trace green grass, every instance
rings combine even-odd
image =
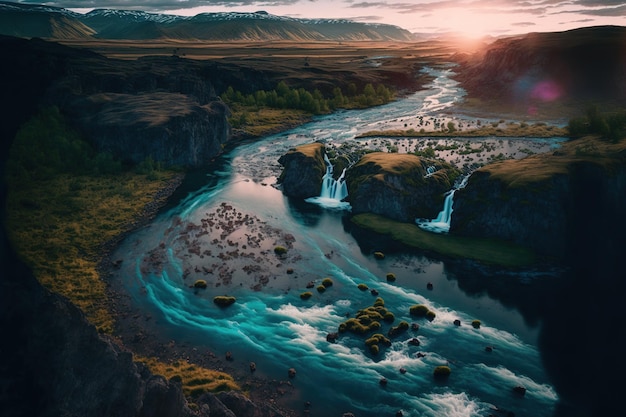
[[[526,266],[536,262],[536,257],[531,250],[505,241],[494,239],[462,237],[451,235],[446,235],[431,233],[420,229],[417,225],[395,221],[373,213],[356,214],[351,221],[358,226],[378,233],[391,236],[395,240],[410,247],[433,252],[449,257],[471,259],[482,263],[510,267]]]
[[[195,365],[185,361],[174,361],[170,363],[166,363],[156,358],[150,357],[139,357],[135,356],[135,361],[145,364],[154,374],[161,375],[169,379],[175,377],[181,378],[182,382],[183,393],[188,397],[194,398],[206,392],[215,392],[241,389],[231,376],[223,372],[212,370]]]
[[[165,185],[177,175],[172,172],[159,173],[159,179],[149,179],[147,175],[126,173],[96,176],[84,175],[60,175],[44,180],[36,181],[8,182],[9,190],[7,202],[7,229],[13,245],[25,263],[31,266],[36,277],[47,288],[68,298],[82,310],[90,321],[102,332],[112,332],[113,320],[107,308],[105,284],[100,278],[97,267],[102,255],[102,247],[106,243],[132,228],[133,222],[142,215],[144,208]]]

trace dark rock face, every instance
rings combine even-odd
[[[221,152],[230,135],[230,127],[227,121],[229,111],[223,103],[217,101],[201,106],[193,99],[180,93],[151,93],[139,95],[117,94],[98,94],[79,100],[74,104],[72,113],[80,114],[76,119],[82,131],[86,133],[99,152],[108,152],[117,158],[134,163],[139,163],[149,156],[154,160],[169,165],[196,167],[205,164]]]
[[[578,161],[568,165],[568,173],[559,173],[522,187],[513,187],[492,176],[487,172],[477,171],[470,178],[466,187],[455,194],[454,211],[451,221],[451,233],[506,239],[533,248],[539,253],[551,256],[562,257],[575,251],[583,238],[580,234],[582,223],[597,223],[599,230],[609,226],[612,235],[626,231],[626,224],[622,214],[626,208],[626,169],[625,165],[608,166],[588,161]]]
[[[0,356],[3,388],[0,397],[0,407],[10,415],[143,416],[181,417],[190,415],[182,396],[180,384],[170,383],[161,378],[152,376],[145,368],[133,362],[131,353],[118,346],[109,339],[99,335],[94,327],[87,322],[80,310],[63,298],[44,289],[8,248],[3,234],[2,238],[3,274],[1,285],[0,325],[3,330],[2,352]],[[155,408],[155,404],[168,404],[166,408],[161,407]]]
[[[326,165],[323,158],[325,150],[324,145],[320,143],[314,143],[297,147],[279,158],[278,162],[283,165],[284,169],[278,181],[282,186],[284,194],[291,197],[304,198],[319,196],[321,191],[322,179],[326,170]]]
[[[422,159],[414,155],[386,153],[373,153],[365,156],[347,172],[346,177],[350,202],[354,214],[369,212],[385,216],[392,219],[405,222],[412,222],[417,218],[435,218],[443,206],[444,194],[451,189],[458,172],[450,167],[439,162],[433,163]],[[427,166],[433,164],[438,168],[437,173],[425,178]]]
[[[557,175],[528,187],[513,188],[497,179],[491,178],[490,173],[477,171],[469,179],[466,187],[457,191],[454,197],[454,211],[451,221],[450,233],[474,236],[495,237],[532,247],[540,253],[558,256],[564,255],[567,240],[567,219],[565,214],[568,209],[569,178],[564,175]]]
[[[213,82],[228,83],[234,79],[228,75],[220,75],[220,68],[214,64],[169,57],[139,59],[135,61],[124,61],[109,59],[91,52],[73,49],[49,42],[0,37],[0,45],[12,58],[12,64],[2,69],[4,80],[19,80],[9,87],[7,95],[16,97],[14,107],[5,116],[21,124],[41,106],[57,106],[68,122],[79,130],[100,151],[107,151],[127,162],[140,162],[149,157],[158,162],[188,167],[205,165],[222,152],[223,145],[229,140],[231,133],[227,118],[230,112],[217,96]]]
[[[626,95],[626,82],[622,75],[626,69],[626,57],[623,53],[626,36],[626,28],[617,26],[602,26],[552,33],[533,33],[518,37],[501,39],[490,45],[481,57],[475,57],[463,63],[460,69],[458,78],[471,96],[516,102],[541,101],[545,99],[534,87],[546,82],[554,86],[560,100],[565,99],[597,98],[624,99]]]

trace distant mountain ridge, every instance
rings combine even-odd
[[[129,10],[97,9],[85,14],[77,13],[66,9],[42,5],[28,5],[20,3],[0,2],[0,34],[26,38],[38,37],[56,39],[69,39],[82,38],[148,40],[157,39],[212,40],[226,41],[231,40],[266,41],[277,40],[310,41],[354,41],[358,40],[381,41],[411,41],[415,38],[409,31],[394,25],[357,22],[345,19],[303,19],[273,15],[263,11],[246,13],[236,12],[204,13],[188,17]]]

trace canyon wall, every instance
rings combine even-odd
[[[486,166],[473,173],[465,188],[456,192],[450,232],[455,234],[499,238],[534,248],[538,253],[561,258],[573,252],[584,236],[595,236],[599,239],[612,238],[626,233],[626,220],[622,217],[626,206],[626,145],[622,143],[611,143],[591,138],[586,138],[566,143],[563,148],[551,154],[535,155],[525,159],[504,161]]]

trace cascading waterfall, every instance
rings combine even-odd
[[[417,225],[422,229],[436,233],[445,233],[449,232],[452,213],[453,211],[453,198],[456,191],[466,186],[469,176],[467,174],[457,186],[447,192],[444,202],[444,206],[436,218],[432,220],[420,219],[416,220]]]
[[[346,169],[344,168],[339,178],[336,181],[333,176],[334,170],[335,169],[325,153],[324,157],[327,167],[326,172],[322,180],[322,187],[320,196],[306,199],[307,202],[313,203],[328,208],[350,209],[349,203],[343,201],[348,195],[347,185],[345,179]]]

